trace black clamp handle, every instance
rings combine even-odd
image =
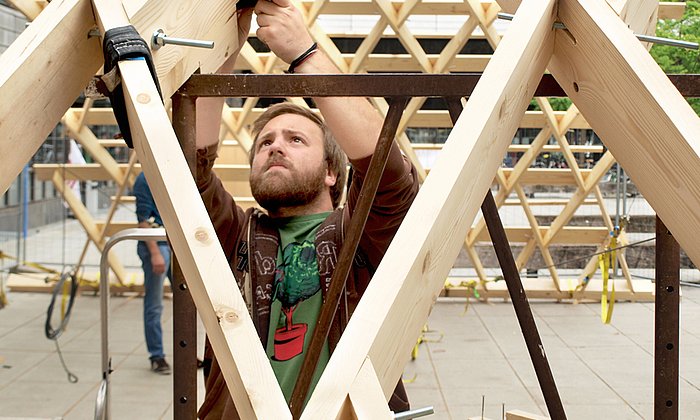
[[[130,130],[121,80],[118,73],[118,62],[124,60],[145,60],[162,100],[162,94],[149,46],[132,25],[128,25],[111,29],[105,32],[103,41],[104,69],[104,75],[102,79],[105,83],[112,108],[120,130],[128,148],[134,148]]]

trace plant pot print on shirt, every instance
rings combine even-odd
[[[280,300],[286,319],[285,326],[277,329],[274,336],[274,354],[273,359],[279,361],[286,361],[302,353],[308,325],[304,323],[295,324],[293,320],[294,313],[302,302],[319,292],[320,288],[317,263],[315,253],[315,248],[313,243],[306,241],[302,243],[291,243],[284,248],[282,259],[282,264],[277,268],[275,276],[275,292],[273,299]]]

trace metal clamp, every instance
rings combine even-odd
[[[190,39],[170,37],[166,35],[162,29],[158,29],[152,34],[151,45],[152,50],[156,50],[167,44],[176,45],[195,47],[212,49],[214,46],[214,41],[206,41]]]

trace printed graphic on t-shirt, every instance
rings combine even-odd
[[[285,247],[282,256],[282,262],[275,272],[275,284],[273,300],[280,300],[286,319],[286,326],[276,329],[274,336],[274,353],[273,360],[286,361],[302,353],[308,325],[304,323],[294,324],[293,315],[299,304],[319,292],[320,288],[317,263],[314,244],[308,241],[302,243],[294,242]]]

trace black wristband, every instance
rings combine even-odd
[[[316,51],[318,46],[315,41],[310,48],[304,52],[294,60],[293,60],[286,72],[292,74],[296,68],[300,65],[310,56]]]

